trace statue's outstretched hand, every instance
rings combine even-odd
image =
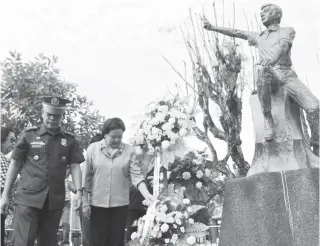
[[[203,27],[208,30],[211,30],[212,26],[210,22],[207,20],[205,16],[203,16],[202,19],[203,23]]]

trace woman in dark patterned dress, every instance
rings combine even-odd
[[[15,134],[13,133],[11,129],[5,127],[1,127],[1,194],[2,194],[4,186],[5,180],[9,165],[10,161],[6,156],[9,153],[13,150],[16,140]],[[8,211],[1,211],[1,245],[5,245],[4,241],[5,235],[5,222]],[[12,199],[10,199],[11,201],[9,205],[8,210],[13,210]]]

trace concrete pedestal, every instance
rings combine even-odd
[[[228,181],[226,186],[222,218],[219,246],[319,246],[319,168],[313,168],[311,169],[296,170],[284,172],[265,173],[257,174],[252,176]]]

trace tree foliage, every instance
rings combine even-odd
[[[175,70],[178,74],[185,82],[187,86],[187,94],[193,94],[194,102],[201,110],[203,117],[202,121],[198,122],[194,119],[198,125],[193,129],[198,139],[202,141],[207,145],[212,157],[214,169],[218,170],[229,178],[233,178],[237,176],[245,176],[249,168],[249,164],[244,157],[241,144],[242,144],[240,136],[242,128],[242,96],[245,85],[244,77],[241,73],[243,59],[234,40],[224,37],[220,41],[219,36],[205,30],[200,26],[201,20],[197,18],[194,20],[190,12],[191,22],[191,28],[182,31],[185,43],[190,59],[192,67],[193,82],[189,83],[188,78]],[[212,140],[214,138],[224,141],[227,145],[227,153],[224,158],[218,159],[217,152]],[[217,105],[220,110],[220,115],[218,123],[212,114],[214,109],[213,105]],[[235,172],[228,164],[230,157],[236,168]],[[189,91],[191,87],[192,92]]]
[[[81,147],[86,148],[88,145],[92,136],[98,131],[105,119],[99,112],[93,109],[93,103],[84,96],[78,93],[76,84],[65,82],[61,76],[57,67],[58,58],[56,56],[50,57],[40,54],[31,61],[27,62],[23,61],[20,53],[14,52],[10,52],[9,56],[1,63],[2,76],[1,89],[1,109],[2,125],[12,126],[17,135],[24,129],[28,127],[40,124],[42,121],[42,110],[41,97],[48,95],[54,95],[69,99],[72,103],[67,108],[63,122],[63,129],[71,133],[75,134],[76,138],[80,141]]]

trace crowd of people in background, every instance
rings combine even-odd
[[[14,207],[14,214],[13,233],[11,237],[11,245],[18,246],[47,246],[70,245],[70,213],[74,210],[80,218],[83,246],[124,246],[130,239],[130,234],[137,229],[133,227],[133,221],[146,214],[146,207],[142,203],[151,204],[154,200],[151,186],[146,182],[147,170],[139,160],[133,146],[122,142],[123,135],[126,129],[123,121],[118,118],[110,118],[104,124],[100,134],[94,136],[84,156],[75,136],[62,130],[61,125],[66,106],[70,101],[57,97],[45,97],[43,101],[43,124],[29,128],[22,132],[18,140],[9,128],[1,127],[1,201],[2,245],[4,245],[4,223],[9,210]],[[17,175],[21,177],[15,194],[12,198],[12,188],[17,179]],[[76,203],[75,207],[71,207],[71,193],[75,197]],[[58,228],[62,228],[62,236],[58,243]],[[4,155],[12,151],[9,159]]]

